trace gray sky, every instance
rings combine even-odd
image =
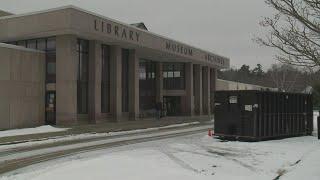
[[[251,40],[256,36],[262,36],[266,33],[258,24],[262,17],[272,15],[272,9],[266,6],[263,0],[0,0],[0,9],[16,13],[22,13],[62,6],[71,4],[90,11],[127,23],[144,22],[150,31],[190,44],[203,49],[211,51],[230,58],[231,60],[231,66],[238,67],[245,63],[254,66],[259,63],[266,67],[275,62],[274,57],[275,52],[268,48],[260,47]]]

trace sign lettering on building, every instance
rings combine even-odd
[[[143,40],[142,37],[142,32],[138,32],[140,31],[133,29],[135,28],[130,28],[123,25],[119,25],[116,23],[111,22],[107,20],[99,19],[94,19],[93,27],[95,31],[100,33],[104,33],[110,36],[118,38],[122,40],[130,41],[141,44]],[[173,41],[168,40],[164,40],[163,48],[167,51],[177,54],[187,56],[194,58],[197,58],[197,55],[199,55],[198,51],[186,45]],[[201,55],[200,56],[201,60],[206,62],[212,64],[218,65],[224,67],[228,65],[225,58],[218,56],[212,55],[205,52],[202,53],[200,50]]]
[[[166,42],[166,48],[167,50],[172,52],[181,54],[191,56],[193,56],[193,51],[192,49],[180,44],[176,43]]]
[[[218,64],[223,66],[224,64],[225,66],[225,60],[222,58],[217,56],[209,55],[211,54],[206,54],[205,56],[205,60],[210,63],[213,63]]]
[[[98,19],[94,20],[94,29],[99,32],[106,33],[113,36],[126,40],[130,40],[132,41],[139,42],[140,40],[140,33],[136,31],[130,30],[124,27],[125,26],[120,26],[113,24],[107,22],[102,20],[96,20]]]

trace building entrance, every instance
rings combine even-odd
[[[56,93],[53,91],[49,91],[47,92],[46,93],[46,104],[45,123],[49,125],[55,125],[56,123]]]
[[[163,104],[164,108],[163,106],[164,111],[166,111],[166,115],[169,116],[180,116],[181,114],[181,97],[179,96],[164,96],[163,99]]]

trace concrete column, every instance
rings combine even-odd
[[[161,62],[157,62],[156,65],[156,102],[163,102],[163,64]]]
[[[211,68],[210,71],[210,93],[211,91],[210,96],[210,107],[211,113],[214,113],[214,93],[216,89],[217,74],[217,70],[213,68]]]
[[[110,49],[110,94],[110,110],[113,116],[113,120],[115,121],[119,121],[121,117],[122,111],[122,97],[121,99],[122,93],[122,77],[121,79],[122,73],[122,50],[120,46],[111,46]]]
[[[76,36],[69,35],[56,36],[56,120],[57,124],[71,124],[76,123],[77,119],[77,83],[78,61],[78,55],[76,50],[77,44],[77,40]]]
[[[101,79],[102,65],[101,61],[102,61],[101,45],[99,42],[95,41],[90,41],[89,44],[89,94],[88,107],[89,113],[88,111],[89,117],[89,122],[93,123],[97,123],[101,115]]]
[[[195,94],[194,98],[195,106],[195,114],[197,115],[201,115],[203,114],[202,101],[202,66],[198,64],[197,64],[193,66],[194,70],[194,88]]]
[[[139,57],[137,56],[137,52],[134,50],[130,50],[129,57],[129,119],[132,120],[137,120],[139,116]]]
[[[203,70],[202,74],[203,74],[202,84],[203,90],[202,88],[203,96],[203,114],[208,115],[210,115],[210,73],[209,68],[210,67],[206,66],[202,68]]]
[[[185,68],[186,86],[186,111],[187,115],[192,116],[194,115],[194,100],[193,83],[194,82],[193,75],[193,64],[191,63],[187,63],[185,64]]]

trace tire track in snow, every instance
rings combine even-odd
[[[303,154],[299,159],[289,166],[284,168],[279,169],[277,173],[279,174],[274,178],[272,179],[275,180],[280,180],[283,175],[284,177],[284,175],[289,173],[296,169],[298,164],[300,164],[303,160],[304,159],[310,154],[313,153],[313,152],[318,150],[317,147],[319,145],[315,145],[311,147],[310,150]]]
[[[254,167],[235,158],[231,158],[233,156],[237,156],[240,155],[233,152],[230,152],[230,150],[226,151],[221,151],[221,149],[217,150],[214,150],[214,149],[203,146],[202,146],[208,153],[215,154],[224,158],[227,160],[233,161],[234,162],[254,172],[256,172],[259,170]],[[227,156],[231,156],[231,157],[229,157]]]
[[[164,151],[160,151],[164,154],[170,159],[176,163],[177,164],[181,166],[182,168],[193,171],[197,173],[200,173],[200,171],[194,168],[184,161],[174,156],[175,155],[171,152],[166,150],[162,150]]]

